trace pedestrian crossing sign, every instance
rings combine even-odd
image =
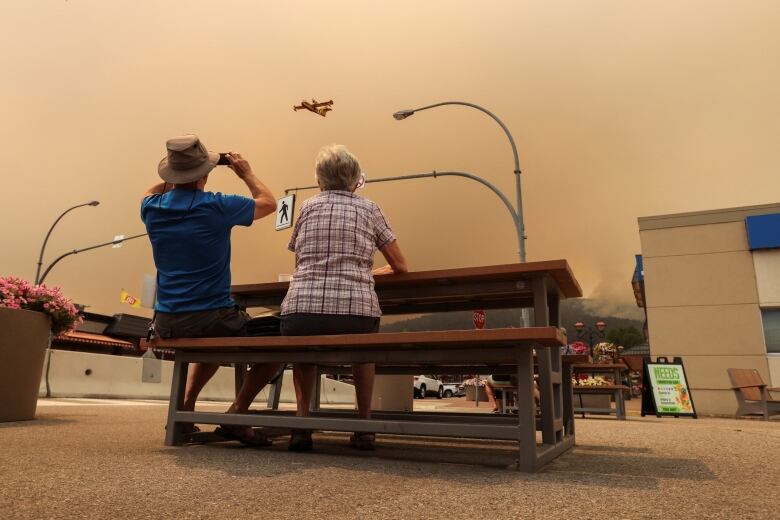
[[[279,199],[277,203],[276,220],[275,228],[277,231],[289,228],[292,226],[295,197],[295,194],[293,194]]]

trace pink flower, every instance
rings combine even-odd
[[[31,310],[45,313],[51,317],[52,332],[56,334],[74,329],[77,325],[83,322],[83,317],[79,315],[78,310],[69,299],[64,297],[59,287],[50,288],[44,285],[33,286],[29,282],[17,277],[0,277],[0,307]]]

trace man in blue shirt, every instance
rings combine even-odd
[[[276,212],[276,201],[272,193],[254,174],[248,162],[238,152],[226,154],[228,165],[247,186],[252,198],[204,191],[209,172],[219,163],[219,154],[208,151],[195,135],[186,135],[167,140],[167,156],[158,164],[158,172],[163,182],[152,187],[144,195],[141,207],[141,215],[151,242],[157,273],[157,303],[155,307],[155,333],[163,338],[233,336],[246,335],[247,313],[237,308],[230,294],[230,236],[233,225],[250,226],[254,221]],[[228,412],[246,412],[257,394],[282,367],[278,364],[255,364],[248,373],[244,383]],[[193,364],[185,390],[184,410],[193,410],[199,393],[218,368],[218,364]],[[251,445],[269,445],[269,441],[249,427],[221,426],[216,433]]]

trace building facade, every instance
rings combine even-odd
[[[780,386],[780,203],[757,206],[638,218],[639,225],[651,356],[682,357],[697,411],[703,414],[733,415],[736,409],[736,401],[726,372],[726,368],[756,368],[769,386]]]

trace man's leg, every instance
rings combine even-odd
[[[231,413],[242,413],[246,412],[257,395],[262,389],[283,367],[283,364],[271,363],[255,364],[248,372],[240,389],[234,401],[226,412]]]
[[[186,411],[193,411],[199,394],[205,385],[216,372],[219,366],[218,364],[206,363],[194,363],[190,372],[185,392],[184,404],[182,409]]]

